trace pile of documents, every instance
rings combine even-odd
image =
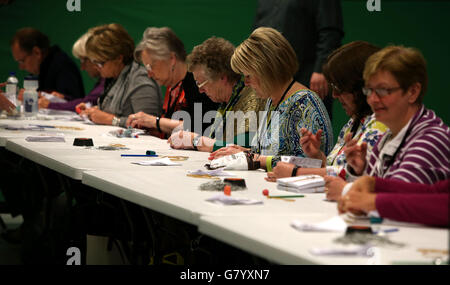
[[[325,181],[322,176],[316,175],[302,175],[300,176],[283,178],[277,179],[277,189],[300,193],[320,193],[324,192]]]

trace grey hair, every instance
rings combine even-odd
[[[74,44],[72,48],[72,53],[74,56],[74,57],[78,59],[85,58],[87,57],[86,46],[86,44],[89,38],[92,34],[92,32],[90,31],[88,31],[79,38]]]
[[[159,28],[155,27],[149,27],[144,31],[142,40],[137,46],[134,52],[134,56],[136,61],[141,62],[141,57],[142,51],[146,50],[151,53],[157,59],[161,60],[168,59],[171,53],[174,52],[178,60],[185,62],[186,58],[186,52],[184,46],[182,42],[170,28],[166,27]]]

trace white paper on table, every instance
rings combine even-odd
[[[64,134],[62,133],[58,133],[56,134],[46,134],[31,136],[26,137],[25,140],[29,142],[65,142]]]
[[[182,164],[180,163],[171,161],[170,159],[166,157],[166,158],[150,160],[145,161],[133,162],[131,163],[145,166],[177,166]]]
[[[325,182],[322,176],[316,175],[299,175],[301,176],[290,177],[277,179],[277,187],[282,190],[285,190],[293,192],[297,192],[316,193],[324,192],[324,188]]]
[[[335,217],[319,223],[307,223],[299,221],[300,220],[295,220],[291,222],[291,226],[296,229],[302,231],[307,231],[330,232],[345,232],[347,225],[343,218],[340,216],[335,216]]]
[[[64,103],[68,101],[64,99],[56,96],[55,95],[44,92],[41,92],[41,96],[42,96],[48,100],[52,103]]]
[[[288,156],[281,156],[281,161],[284,162],[295,164],[297,166],[304,168],[321,168],[322,164],[322,160],[304,157]]]
[[[188,171],[188,174],[195,175],[202,175],[219,176],[228,176],[230,177],[235,176],[235,175],[225,171],[224,170],[223,172],[224,168],[218,168],[220,169],[208,170],[203,170],[201,169],[192,171]]]
[[[238,197],[228,196],[223,193],[214,196],[208,199],[206,199],[206,201],[218,204],[227,205],[253,205],[262,204],[264,203],[260,200],[255,200],[246,198]]]
[[[331,255],[338,256],[362,256],[369,257],[374,255],[374,251],[372,246],[366,245],[359,245],[357,246],[347,246],[327,248],[313,248],[309,249],[309,252],[314,255],[323,256],[327,256]]]
[[[0,127],[9,130],[28,130],[26,131],[36,130],[41,131],[39,130],[44,130],[44,128],[36,125],[32,125],[26,124],[15,125],[3,124],[4,125],[0,125]]]

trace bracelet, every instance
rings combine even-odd
[[[156,123],[157,129],[161,134],[162,132],[162,131],[160,127],[160,117],[156,117]]]
[[[198,147],[197,147],[200,142],[201,137],[203,136],[200,135],[198,135],[194,137],[192,141],[192,144],[195,151],[198,151]]]
[[[115,116],[114,116],[112,120],[112,126],[119,126],[120,122],[120,119]]]
[[[297,176],[297,171],[300,167],[296,165],[293,169],[291,175],[291,177],[293,177]]]

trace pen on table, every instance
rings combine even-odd
[[[143,155],[139,154],[121,154],[121,157],[158,157],[158,155],[154,154],[153,155],[141,154]]]
[[[397,228],[388,228],[390,229],[385,229],[379,230],[374,232],[374,234],[376,234],[380,232],[387,233],[396,232],[400,230]]]
[[[305,196],[303,195],[279,195],[275,196],[271,195],[269,195],[266,197],[273,198],[301,198]]]

